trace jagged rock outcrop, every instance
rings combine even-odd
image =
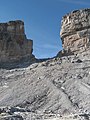
[[[85,9],[81,10],[77,10],[70,13],[64,16],[62,20],[62,24],[60,34],[62,41],[62,43],[64,51],[67,51],[68,55],[71,51],[73,53],[77,53],[85,51],[90,45],[90,9]]]
[[[32,64],[28,64],[28,62],[24,61],[23,63],[21,62],[17,66],[13,64],[13,69],[11,68],[7,69],[6,64],[4,64],[6,68],[2,69],[0,69],[0,120],[55,120],[90,120],[90,59],[89,38],[89,25],[86,25],[86,27],[82,27],[84,29],[78,28],[78,30],[75,24],[76,30],[72,25],[71,29],[70,30],[71,23],[67,26],[69,27],[63,27],[62,25],[61,36],[62,40],[64,49],[60,52],[62,57],[57,57],[49,59],[41,59]],[[20,46],[20,50],[22,51],[22,55],[20,54],[20,58],[25,57],[24,53],[21,46],[25,47],[26,44],[26,48],[22,48],[25,50],[28,50],[27,47],[28,42],[25,44],[27,40],[25,34],[24,33],[24,29],[20,30],[21,29],[17,30],[20,34],[19,38],[15,33],[16,33],[14,30],[14,35],[16,35],[16,40],[12,33],[13,30],[6,32],[12,38],[10,42],[15,44],[16,45]],[[78,19],[77,18],[81,16],[80,12],[81,12],[85,15],[86,13],[90,14],[88,9],[86,10],[75,11],[69,14],[76,14],[72,17],[72,21],[75,21],[76,25],[76,21],[75,18]],[[7,28],[3,27],[2,27],[2,37],[1,41],[5,41],[6,42],[4,46],[6,47],[8,38],[6,36],[4,40],[5,33],[3,30]],[[12,58],[12,56],[6,54],[7,52],[4,54],[8,56],[6,60],[16,59],[18,58],[16,54]],[[27,52],[26,56],[31,55],[32,55],[32,44],[30,48],[31,52]],[[74,54],[72,53],[82,52],[82,54]],[[81,33],[81,37],[77,38],[78,34],[80,35]],[[3,48],[5,52],[5,49],[9,51],[9,49]],[[82,32],[86,30],[87,27],[87,32]],[[78,17],[74,17],[77,15],[78,12]],[[75,39],[72,39],[74,35]],[[86,42],[83,42],[85,38]],[[73,48],[72,46],[71,42],[72,44],[73,42]],[[20,35],[23,33],[24,35]],[[4,61],[4,57],[2,57],[3,59]],[[15,64],[17,63],[19,62],[15,62]],[[23,22],[18,21],[21,23]],[[79,25],[78,21],[77,24]],[[84,16],[83,19],[85,19]],[[67,18],[68,14],[66,17]],[[16,30],[16,25],[15,28]],[[70,38],[71,35],[71,40]],[[72,54],[74,55],[69,55]],[[9,66],[10,68],[10,63]],[[12,63],[11,66],[12,68]]]
[[[32,56],[33,46],[33,41],[29,39],[29,41],[26,37],[24,30],[24,22],[19,20],[15,20],[17,21],[10,21],[7,23],[0,23],[0,62],[14,61],[19,60],[26,57],[32,57],[33,55]]]

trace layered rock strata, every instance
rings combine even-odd
[[[63,17],[62,22],[60,34],[62,42],[63,47],[65,51],[67,51],[68,54],[71,50],[72,53],[76,53],[84,51],[89,48],[90,44],[90,9],[85,9],[83,10],[77,10],[72,12],[68,14]]]
[[[10,61],[19,60],[26,57],[31,56],[32,56],[33,45],[33,41],[29,39],[27,39],[25,34],[24,27],[24,22],[19,20],[15,20],[17,21],[10,21],[7,23],[0,23],[0,62],[5,62]]]

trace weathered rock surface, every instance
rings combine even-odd
[[[23,109],[19,107],[12,107],[14,108],[10,107],[2,107],[0,110],[2,110],[2,112],[0,114],[0,120],[89,120],[90,114],[83,113],[79,114],[73,114],[61,116],[60,114],[55,114],[49,113],[51,114],[42,113],[40,114],[28,111],[25,109]]]
[[[85,9],[83,10],[77,10],[70,13],[64,16],[62,20],[62,24],[60,34],[61,37],[64,50],[68,52],[69,53],[71,51],[73,53],[83,52],[84,51],[90,47],[90,9]]]
[[[14,61],[19,60],[23,58],[30,57],[32,57],[33,46],[33,42],[32,40],[28,40],[26,37],[24,30],[24,22],[20,21],[21,20],[17,20],[15,21],[10,21],[7,23],[0,23],[0,62]]]
[[[86,9],[86,10],[75,11],[67,15],[63,18],[61,33],[61,37],[63,42],[63,44],[64,49],[59,54],[64,57],[58,57],[50,59],[42,60],[37,60],[34,64],[34,62],[30,65],[27,59],[22,62],[13,64],[4,64],[3,68],[0,64],[0,116],[0,120],[90,120],[90,59],[89,36],[89,13],[90,9]],[[2,44],[4,47],[5,45],[4,50],[9,51],[8,46],[6,50],[6,48],[7,44],[8,37],[4,38],[5,34],[3,30],[7,32],[9,30],[8,36],[9,34],[12,38],[10,42],[15,44],[13,45],[20,46],[20,50],[22,51],[22,54],[18,53],[19,57],[21,58],[25,55],[24,52],[27,48],[23,48],[25,44],[23,43],[27,43],[28,44],[24,31],[23,27],[21,27],[19,25],[23,25],[23,23],[19,21],[16,21],[15,23],[19,22],[19,23],[18,27],[19,26],[18,30],[16,30],[16,23],[15,25],[15,30],[11,30],[11,23],[13,22],[9,22],[8,24],[10,23],[10,27],[1,27],[3,28],[1,33],[0,34],[2,33],[2,37],[1,41],[6,40],[4,44],[6,45]],[[13,60],[18,58],[16,53],[14,53],[16,48],[15,48],[13,52],[8,53],[4,51],[6,56],[4,57],[2,56],[3,59],[0,61],[12,59]],[[32,54],[32,43],[29,52],[27,51],[27,56]],[[20,33],[19,39],[18,35],[16,35],[17,31]],[[16,38],[11,33],[13,32],[17,39],[13,39]],[[73,54],[73,53],[77,53],[78,54]],[[9,54],[13,53],[13,55]],[[4,26],[6,26],[5,23]],[[79,53],[82,52],[82,54]],[[86,15],[87,17],[84,16]]]
[[[37,115],[33,115],[32,119],[30,120],[35,120],[40,119],[41,115],[44,116],[46,113],[48,117],[51,114],[57,115],[58,114],[63,117],[63,116],[67,116],[67,120],[69,119],[69,115],[71,115],[74,120],[73,116],[75,115],[79,116],[79,120],[89,120],[90,118],[90,79],[89,81],[90,75],[90,50],[86,51],[81,54],[63,57],[61,58],[56,58],[44,61],[39,63],[35,63],[25,68],[17,68],[9,70],[5,69],[0,69],[0,106],[4,106],[19,107],[18,109],[14,108],[13,110],[11,107],[12,115],[15,115],[16,113],[24,118],[25,116],[30,117],[30,113],[31,114],[35,113]],[[86,119],[86,115],[87,117],[89,119]],[[53,117],[50,118],[54,118],[54,115]],[[78,116],[77,119],[75,120],[78,120]]]

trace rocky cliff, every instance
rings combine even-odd
[[[71,51],[73,53],[83,52],[84,51],[90,47],[90,9],[85,9],[83,10],[77,10],[72,12],[68,14],[63,17],[62,22],[60,34],[62,42],[63,47],[65,51],[67,51],[68,54]]]
[[[56,57],[51,59],[42,60],[38,60],[37,62],[30,65],[29,66],[26,62],[25,67],[23,62],[18,68],[8,69],[0,69],[0,120],[90,120],[90,60],[89,37],[89,9],[85,10],[81,10],[75,11],[69,14],[64,17],[62,23],[61,36],[63,43],[64,50],[60,52],[65,56],[60,57]],[[25,35],[25,34],[18,37],[21,38],[22,36],[22,39],[13,39],[11,43],[16,43],[14,44],[20,46],[20,51],[22,48],[22,44],[24,48],[24,44],[26,40],[27,42]],[[11,34],[13,31],[9,27],[9,31],[8,35],[12,36],[13,34]],[[19,31],[18,33],[24,33],[24,29],[20,30],[20,25],[19,27]],[[31,46],[29,53],[33,53],[30,51],[32,51]],[[2,36],[6,36],[5,35],[4,31]],[[16,31],[14,30],[14,35],[16,34]],[[21,58],[24,54],[24,52],[23,52],[21,56]],[[17,34],[15,38],[18,38]],[[3,38],[3,39],[7,41],[8,40]],[[5,45],[3,46],[6,46],[6,44],[4,41]],[[10,24],[13,22],[9,22]],[[7,32],[8,30],[6,30],[6,34]],[[25,48],[22,49],[26,50]],[[87,15],[87,17],[84,16]],[[70,54],[73,53],[73,55]],[[15,56],[17,56],[16,53]],[[10,63],[9,66],[10,68]],[[26,64],[28,65],[27,67]],[[4,50],[5,51],[5,47]]]
[[[0,23],[0,62],[13,61],[19,60],[26,57],[30,57],[32,56],[33,46],[33,41],[29,39],[29,41],[26,37],[24,29],[24,22],[19,20],[15,20],[17,21],[10,21],[7,23]]]

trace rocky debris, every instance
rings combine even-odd
[[[0,120],[25,120],[21,117],[23,116],[15,115],[7,115],[2,117],[1,115]]]
[[[23,58],[31,57],[35,57],[32,55],[33,47],[33,41],[29,39],[27,39],[24,31],[24,22],[19,20],[15,20],[17,21],[10,21],[6,23],[0,23],[0,63],[3,62],[11,61],[15,61],[19,60]]]
[[[76,55],[78,52],[82,52],[89,48],[90,44],[90,9],[85,9],[81,10],[77,10],[70,13],[64,16],[62,20],[61,26],[60,37],[61,35],[62,44],[65,52],[66,50],[67,52],[67,54],[75,53]]]
[[[90,114],[83,114],[85,113],[77,114],[73,114],[61,116],[60,114],[56,114],[48,113],[50,114],[46,113],[37,113],[39,114],[32,112],[28,111],[19,107],[12,107],[14,108],[10,107],[4,107],[0,108],[0,120],[89,120],[90,116]]]
[[[70,114],[74,115],[74,114],[78,115],[81,120],[85,120],[89,120],[90,118],[89,113],[90,115],[90,80],[89,82],[90,74],[90,51],[86,51],[82,54],[66,56],[65,56],[61,58],[55,58],[44,61],[38,63],[34,63],[31,65],[25,68],[15,68],[10,70],[6,69],[0,69],[0,106],[8,106],[12,107],[10,108],[11,110],[7,113],[12,116],[17,114],[25,118],[25,116],[30,117],[31,113],[32,115],[32,120],[42,119],[43,115],[45,118],[45,114],[47,114],[47,120],[52,118],[53,120],[54,116],[50,118],[48,115],[52,114],[56,115],[58,114],[63,117],[67,115],[67,120]],[[87,118],[83,116],[79,116],[82,114],[87,116],[88,119],[85,119]]]

